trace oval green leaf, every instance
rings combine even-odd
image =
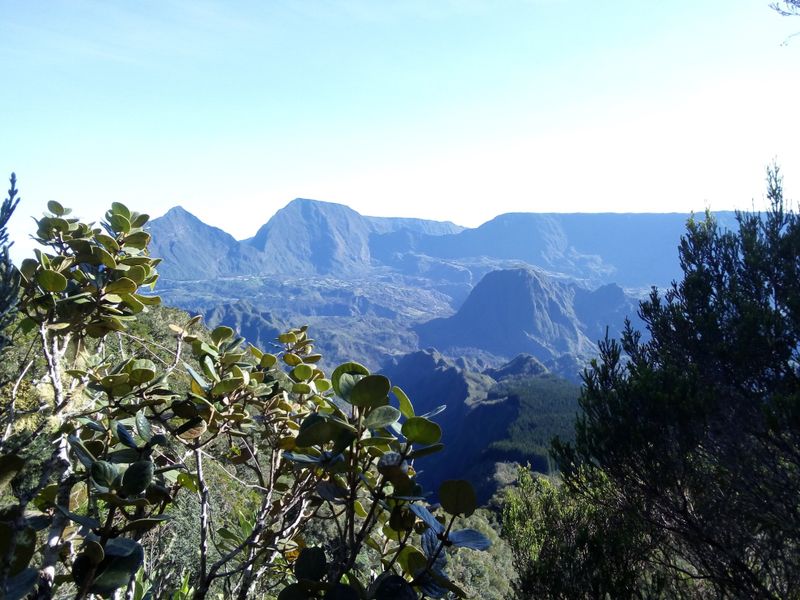
[[[388,394],[391,388],[391,383],[387,377],[380,375],[368,375],[357,381],[350,392],[348,401],[355,406],[362,407],[377,407],[388,403]]]
[[[391,390],[399,402],[399,409],[402,415],[407,419],[415,416],[414,408],[410,400],[403,390],[397,386],[393,386]]]
[[[54,200],[47,201],[47,207],[50,212],[59,217],[66,214],[65,208],[58,202]]]
[[[146,442],[150,442],[153,436],[152,429],[149,422],[144,414],[143,409],[137,412],[135,419],[135,424],[136,430],[140,438],[141,438]]]
[[[67,286],[67,280],[65,276],[56,271],[48,269],[42,269],[37,275],[37,282],[46,292],[57,293],[65,290]]]
[[[136,291],[138,287],[135,281],[126,277],[122,277],[109,283],[105,288],[105,292],[109,294],[115,294],[119,295],[132,293]]]
[[[131,364],[129,374],[129,382],[134,385],[139,385],[150,381],[156,376],[156,366],[150,359],[136,359]]]
[[[92,464],[91,471],[91,478],[99,485],[106,488],[111,488],[118,474],[117,468],[111,463],[104,461],[96,461]]]
[[[325,576],[327,567],[327,562],[324,551],[320,548],[316,547],[306,547],[301,551],[294,565],[294,571],[297,578],[303,580],[319,581]]]
[[[386,427],[394,423],[400,418],[401,414],[397,408],[388,405],[386,406],[380,406],[370,411],[365,421],[366,428],[374,430]]]
[[[448,480],[443,482],[439,488],[439,499],[443,509],[449,514],[454,515],[470,516],[477,509],[477,498],[473,487],[467,480]]]
[[[118,233],[127,234],[130,230],[131,226],[130,222],[127,217],[126,217],[121,214],[113,214],[109,216],[108,221],[114,231]]]
[[[340,380],[343,374],[366,376],[370,374],[369,370],[361,364],[353,362],[349,362],[340,365],[334,370],[331,376],[331,380],[334,391],[341,397],[345,397],[345,396],[340,387]]]
[[[398,575],[390,575],[382,580],[375,593],[374,600],[417,600],[418,596],[411,585],[402,577]]]
[[[25,460],[15,454],[7,454],[0,457],[0,491],[22,470],[25,464]]]
[[[482,533],[474,529],[462,529],[464,530],[453,531],[448,534],[448,540],[455,546],[468,548],[481,551],[486,550],[492,545],[488,537]]]
[[[313,415],[305,421],[314,421],[302,428],[295,440],[296,445],[301,448],[324,444],[331,441],[335,440],[343,429],[345,424],[330,418],[322,417],[318,415]]]
[[[144,249],[149,243],[152,237],[146,232],[142,231],[138,231],[129,234],[124,237],[123,242],[125,246],[137,249]]]
[[[406,420],[403,424],[401,430],[402,434],[407,438],[409,442],[427,445],[435,444],[441,440],[441,429],[439,425],[423,417],[413,417]]]
[[[223,341],[234,336],[234,331],[232,328],[225,326],[219,326],[212,331],[211,336],[213,342],[218,345]]]
[[[129,208],[125,205],[119,202],[112,202],[111,207],[111,211],[110,209],[111,214],[118,214],[123,216],[127,219],[130,219],[131,215]]]
[[[293,583],[283,589],[279,594],[277,600],[310,600],[312,597],[305,587],[298,583]]]
[[[154,464],[148,460],[133,462],[123,475],[122,484],[122,492],[129,496],[139,494],[145,490],[152,480],[154,472]]]
[[[243,385],[244,381],[242,377],[234,377],[232,378],[222,380],[214,385],[211,391],[212,395],[217,396],[221,396],[231,392]]]
[[[311,378],[314,371],[313,367],[306,364],[300,364],[293,368],[291,372],[292,378],[299,382],[305,381]]]

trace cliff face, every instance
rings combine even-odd
[[[247,243],[269,257],[268,272],[281,273],[314,273],[323,274],[334,273],[343,274],[364,271],[370,267],[369,237],[371,230],[369,222],[358,213],[343,205],[300,199],[296,199],[275,214]]]
[[[579,390],[577,385],[547,373],[539,362],[529,356],[520,356],[498,369],[491,369],[482,374],[471,371],[431,349],[407,354],[382,371],[411,398],[417,414],[423,414],[446,404],[446,409],[433,418],[442,426],[444,449],[419,461],[422,481],[429,484],[446,479],[467,478],[475,484],[482,503],[496,492],[499,482],[494,475],[502,465],[530,463],[535,469],[546,472],[549,466],[547,457],[550,439],[555,435],[571,440]]]
[[[434,346],[440,349],[456,347],[475,347],[500,356],[510,357],[523,353],[529,354],[546,363],[564,354],[584,356],[594,348],[584,331],[584,327],[574,310],[575,287],[547,277],[531,269],[523,268],[490,272],[478,283],[457,313],[451,317],[431,321],[417,327],[421,346]]]

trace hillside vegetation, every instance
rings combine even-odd
[[[607,339],[585,375],[574,442],[559,441],[553,447],[564,482],[558,487],[523,474],[520,489],[509,492],[503,518],[520,573],[518,591],[521,597],[797,598],[800,578],[800,454],[800,244],[800,217],[785,207],[780,174],[773,168],[768,177],[769,210],[765,215],[739,214],[737,231],[722,231],[712,217],[690,221],[679,245],[683,277],[662,293],[655,290],[639,309],[649,337],[628,326],[620,341]]]
[[[148,217],[114,202],[100,228],[82,222],[56,201],[50,201],[35,235],[44,249],[15,269],[5,254],[1,263],[4,326],[17,325],[6,350],[0,447],[0,595],[6,599],[116,597],[138,598],[276,597],[281,600],[445,597],[466,594],[446,573],[457,549],[488,550],[494,537],[463,522],[480,523],[475,492],[468,481],[452,479],[435,484],[440,505],[431,506],[416,474],[421,459],[442,450],[440,426],[425,414],[417,414],[409,397],[386,378],[353,361],[339,366],[328,377],[317,365],[321,359],[305,326],[279,334],[275,353],[249,345],[228,326],[204,330],[196,318],[158,309],[161,299],[146,292],[156,282],[158,260],[149,255]],[[0,215],[0,231],[14,209],[15,179]],[[472,560],[458,560],[459,573],[469,573]],[[472,589],[482,580],[470,577]]]

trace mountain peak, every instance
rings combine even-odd
[[[348,218],[352,219],[363,220],[363,218],[358,212],[343,204],[333,202],[304,198],[295,198],[273,216],[270,221],[285,218],[290,215],[296,219],[295,215],[306,220],[313,215],[318,215],[327,219]]]
[[[181,206],[173,206],[164,215],[149,222],[148,229],[154,237],[150,249],[153,254],[164,259],[166,263],[160,269],[168,279],[183,280],[200,280],[219,276],[243,274],[256,271],[261,267],[257,257],[251,256],[252,252],[243,252],[243,248],[232,236],[220,229],[207,224]]]
[[[270,262],[278,271],[301,273],[346,273],[365,270],[370,264],[369,242],[370,228],[363,216],[345,205],[297,197],[275,214],[247,243],[270,256]]]
[[[429,321],[416,327],[421,344],[436,346],[441,350],[451,347],[477,347],[501,357],[513,356],[524,353],[532,355],[540,361],[546,362],[564,353],[583,355],[592,345],[584,335],[573,308],[574,288],[570,285],[553,279],[534,269],[528,267],[493,271],[484,276],[471,292],[457,313],[451,317]]]
[[[343,204],[329,201],[300,197],[297,197],[288,203],[285,208],[288,208],[294,206],[312,206],[324,208],[325,207],[333,207],[346,208],[349,210],[353,210]]]
[[[169,217],[170,218],[179,217],[183,217],[190,216],[188,217],[198,218],[180,205],[177,205],[170,208],[161,218]]]
[[[548,372],[548,370],[543,363],[531,354],[520,354],[509,362],[499,368],[488,368],[483,373],[498,381],[505,379],[517,377],[534,377],[542,375]]]

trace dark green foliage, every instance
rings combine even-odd
[[[111,595],[119,588],[127,585],[132,576],[142,565],[144,558],[144,553],[141,545],[133,540],[122,538],[116,538],[108,541],[98,557],[100,562],[95,563],[95,559],[87,552],[83,552],[77,555],[73,564],[73,576],[78,587],[87,590],[92,593],[107,597]]]
[[[499,536],[500,526],[496,519],[497,515],[485,509],[478,509],[471,517],[458,519],[456,523],[459,529],[468,531],[476,530],[483,534],[492,544],[487,551],[478,551],[462,548],[449,555],[448,573],[458,582],[469,598],[488,600],[510,600],[517,597],[512,593],[512,584],[516,577],[511,550],[506,541]]]
[[[296,577],[301,580],[303,579],[315,581],[319,581],[325,576],[327,564],[325,554],[321,548],[303,548],[294,565],[294,572]]]
[[[424,471],[420,476],[424,484],[450,478],[468,479],[475,484],[479,503],[484,504],[495,492],[499,482],[494,475],[510,463],[531,463],[536,470],[547,473],[550,469],[549,442],[555,435],[571,440],[580,387],[554,375],[540,373],[541,366],[530,357],[520,357],[501,369],[488,371],[491,375],[503,378],[500,382],[485,374],[476,373],[462,367],[432,349],[405,356],[395,365],[385,370],[385,374],[395,380],[404,382],[404,388],[414,400],[418,413],[434,410],[441,403],[448,407],[436,420],[441,423],[443,450],[424,462]]]
[[[520,469],[517,486],[507,489],[503,511],[503,535],[510,545],[518,577],[516,588],[518,598],[578,599],[583,598],[651,598],[665,596],[680,596],[683,592],[678,586],[668,587],[669,580],[652,560],[653,555],[652,542],[624,512],[616,510],[610,481],[599,479],[590,482],[580,474],[575,477],[574,484],[585,491],[585,495],[573,493],[572,489],[544,477],[535,475],[526,469]]]
[[[459,476],[476,482],[479,502],[484,503],[497,491],[496,473],[498,465],[518,463],[531,465],[534,470],[544,473],[553,472],[554,466],[550,457],[550,441],[556,436],[572,440],[579,387],[557,376],[545,375],[532,378],[515,378],[498,383],[490,389],[485,400],[476,404],[460,425],[461,431],[475,432],[475,435],[463,435],[447,441],[447,447],[442,455],[431,460],[435,476]]]
[[[639,311],[652,337],[646,342],[629,327],[620,342],[603,342],[600,357],[587,372],[581,402],[584,413],[577,423],[575,446],[557,445],[558,456],[568,486],[589,501],[578,479],[583,468],[611,481],[615,508],[658,543],[659,557],[676,578],[686,574],[699,583],[696,592],[729,597],[787,598],[795,594],[800,574],[800,515],[797,500],[800,495],[800,303],[800,217],[785,209],[778,169],[770,169],[768,183],[771,210],[765,215],[739,214],[737,231],[721,231],[710,215],[703,221],[690,220],[679,250],[684,277],[662,295],[654,291]]]
[[[15,174],[11,173],[10,186],[7,197],[0,207],[0,351],[8,345],[8,340],[2,332],[12,323],[16,310],[19,282],[19,278],[9,256],[9,244],[6,226],[18,203]]]
[[[391,575],[383,580],[378,587],[375,594],[375,600],[417,600],[417,595],[405,579],[396,575]]]
[[[506,453],[510,456],[515,456],[519,462],[531,462],[538,471],[548,472],[548,461],[551,440],[555,437],[563,439],[571,439],[574,419],[578,411],[579,388],[573,383],[552,375],[544,375],[534,378],[515,378],[502,381],[491,389],[490,398],[508,397],[517,399],[519,406],[518,416],[509,425],[505,437],[490,444],[490,450]]]

